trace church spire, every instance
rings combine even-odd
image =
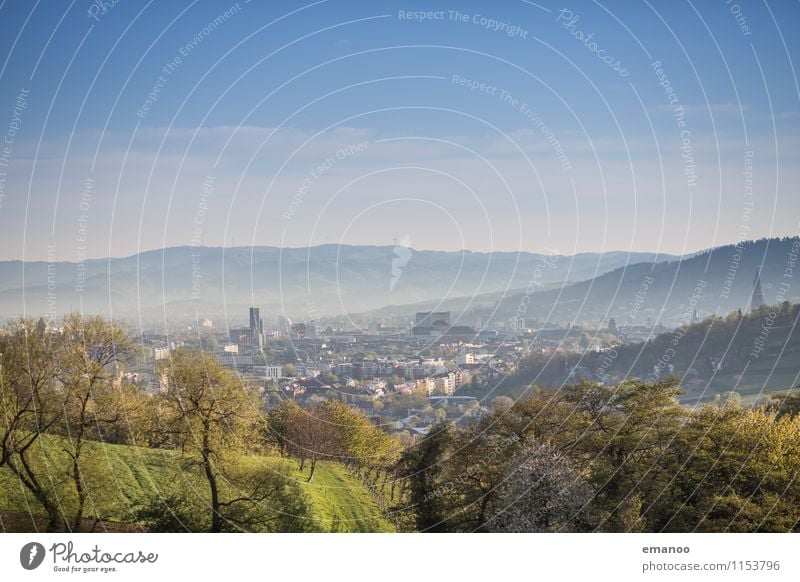
[[[753,290],[751,299],[751,303],[750,307],[751,311],[757,309],[765,304],[763,294],[760,278],[760,269],[756,269],[756,270],[753,282]]]

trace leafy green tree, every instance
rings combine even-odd
[[[247,495],[226,499],[223,484],[235,482],[237,456],[252,449],[259,441],[257,434],[260,427],[255,395],[240,385],[235,374],[225,369],[212,357],[201,353],[181,349],[174,352],[162,368],[167,381],[166,391],[159,397],[157,408],[161,416],[159,426],[167,443],[181,452],[186,468],[197,467],[202,471],[209,491],[209,532],[223,532],[227,519],[237,511],[239,504],[248,504]]]
[[[256,457],[245,457],[236,463],[236,489],[229,482],[223,483],[225,516],[222,526],[222,532],[298,532],[319,531],[319,526],[313,514],[313,509],[301,487],[291,475],[292,471],[286,463],[267,463]],[[197,532],[208,531],[210,527],[207,509],[208,503],[206,497],[197,495],[191,485],[175,480],[168,489],[160,491],[137,501],[133,508],[134,519],[152,532]]]
[[[365,481],[374,486],[380,474],[392,468],[398,460],[401,450],[399,442],[379,428],[372,424],[362,411],[351,408],[344,416],[346,420],[345,429],[345,456],[344,461],[354,467],[357,474],[361,474]]]
[[[263,435],[266,443],[275,447],[282,458],[289,452],[290,440],[290,436],[292,429],[292,424],[297,415],[300,411],[299,406],[293,401],[285,401],[267,412]]]
[[[742,532],[785,532],[797,530],[800,517],[800,418],[789,416],[775,417],[774,413],[762,410],[748,410],[730,404],[721,408],[709,406],[694,411],[670,448],[669,456],[673,478],[656,505],[658,519],[652,529],[669,531]]]
[[[408,494],[405,500],[407,504],[400,508],[401,513],[411,516],[414,529],[421,532],[443,532],[449,529],[446,521],[452,508],[448,507],[446,501],[447,487],[443,480],[446,469],[446,457],[453,442],[453,430],[447,423],[432,425],[428,435],[419,443],[406,450],[399,461],[399,474],[408,484]]]
[[[446,485],[439,488],[440,496],[446,497],[446,506],[458,508],[450,517],[451,527],[460,531],[477,531],[484,530],[489,520],[500,511],[500,498],[503,492],[502,487],[508,476],[510,463],[522,444],[520,437],[501,419],[499,414],[493,414],[485,417],[466,430],[458,433],[453,451],[447,461],[447,470],[443,479]]]
[[[633,523],[628,504],[632,495],[639,495],[644,501],[659,494],[670,475],[664,464],[665,453],[677,434],[685,417],[685,411],[677,402],[677,380],[672,379],[654,383],[627,381],[612,387],[586,382],[563,389],[563,398],[574,406],[581,432],[570,447],[572,456],[584,462],[589,471],[590,483],[596,492],[595,505],[607,514],[600,520],[599,528],[612,531],[624,531]]]

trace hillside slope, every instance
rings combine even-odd
[[[800,286],[790,284],[800,250],[800,238],[766,239],[721,247],[681,259],[654,263],[640,263],[617,269],[592,279],[549,290],[537,290],[526,302],[522,293],[510,294],[496,306],[496,318],[503,319],[512,317],[525,304],[525,316],[543,321],[567,323],[572,321],[604,324],[614,317],[618,325],[639,325],[658,322],[668,325],[688,323],[696,307],[700,318],[716,314],[724,315],[739,309],[747,309],[752,294],[754,274],[759,270],[766,304],[773,304],[785,301],[800,302]]]
[[[200,497],[205,497],[204,483],[199,477],[181,469],[175,455],[169,451],[132,446],[90,443],[90,462],[101,470],[105,478],[103,486],[93,491],[85,529],[90,529],[96,517],[103,520],[95,526],[97,531],[142,531],[142,527],[132,521],[131,509],[139,500],[166,492],[177,482]],[[394,531],[369,492],[338,463],[322,461],[318,463],[313,483],[306,483],[307,470],[302,474],[297,468],[297,463],[270,457],[270,463],[283,469],[288,478],[295,480],[311,504],[313,521],[307,529],[324,532],[385,532]],[[1,468],[0,473],[0,531],[35,531],[42,526],[41,512],[36,503],[19,484],[7,468]],[[68,508],[70,503],[68,496],[69,486],[62,471],[56,468],[48,475],[67,492],[61,500],[64,507]],[[44,437],[49,441],[58,437]]]
[[[675,374],[680,378],[683,392],[681,400],[688,404],[707,402],[719,395],[735,392],[747,403],[753,403],[759,398],[773,392],[785,392],[798,385],[800,374],[800,305],[785,302],[780,305],[764,306],[748,314],[735,311],[724,317],[710,317],[691,325],[682,326],[671,332],[660,334],[648,342],[625,344],[609,350],[554,354],[535,353],[523,360],[518,375],[507,383],[520,388],[532,383],[557,386],[585,379],[615,384],[631,377],[651,381]]]

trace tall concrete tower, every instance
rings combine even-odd
[[[251,330],[259,328],[260,324],[260,309],[257,307],[249,307],[249,326]]]
[[[251,338],[251,342],[259,347],[262,347],[264,342],[263,329],[263,322],[260,316],[260,309],[257,307],[250,307],[249,312],[249,329]]]

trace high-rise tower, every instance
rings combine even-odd
[[[260,309],[257,307],[250,307],[249,312],[249,330],[252,343],[260,347],[263,345],[263,322],[260,316]]]

